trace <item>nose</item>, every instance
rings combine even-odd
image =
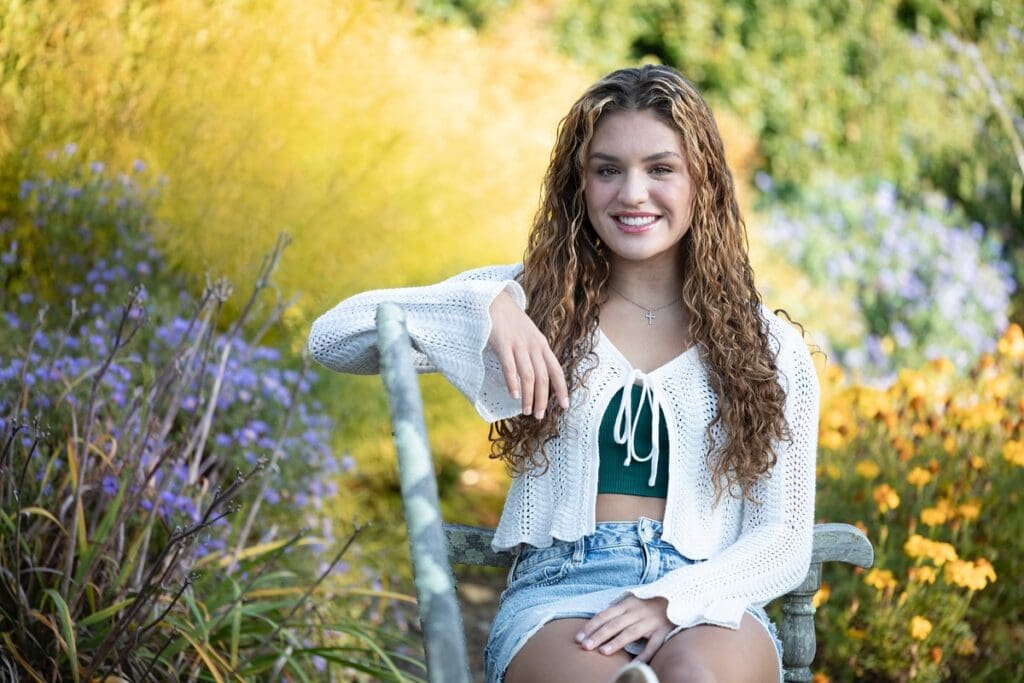
[[[637,206],[643,203],[648,198],[648,192],[643,173],[631,170],[623,174],[623,180],[619,192],[619,200],[622,204],[630,206]]]

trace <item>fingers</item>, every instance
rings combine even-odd
[[[666,636],[671,632],[667,628],[656,632],[648,637],[644,650],[634,658],[634,659],[648,664],[664,643]]]
[[[660,647],[672,627],[659,601],[646,601],[633,598],[628,598],[596,615],[588,621],[575,638],[585,650],[597,649],[601,654],[612,655],[631,643],[647,638],[646,646],[637,659],[646,662],[651,659]]]
[[[542,349],[530,358],[535,372],[534,397],[534,406],[533,413],[538,420],[543,419],[548,402],[549,394],[549,379],[548,368],[544,360],[544,354]]]
[[[606,655],[614,654],[631,643],[645,637],[650,626],[642,622],[631,622],[625,617],[620,617],[619,619],[609,623],[590,638],[596,643],[604,643],[597,647],[598,651]]]
[[[499,359],[510,396],[514,399],[519,399],[520,395],[519,382],[514,355],[512,353],[510,348],[503,348],[499,353]]]
[[[529,415],[533,412],[534,401],[535,373],[530,355],[528,349],[520,347],[514,350],[513,354],[515,358],[516,371],[518,375],[522,401],[522,414]]]
[[[504,291],[492,303],[490,310],[492,329],[488,341],[500,361],[505,382],[512,398],[520,401],[523,415],[533,415],[538,419],[543,419],[552,395],[563,409],[568,409],[569,401],[567,385],[561,365],[544,336],[529,317]]]

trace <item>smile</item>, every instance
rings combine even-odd
[[[629,233],[636,233],[643,232],[651,228],[661,217],[656,215],[633,216],[619,215],[613,217],[620,230]]]

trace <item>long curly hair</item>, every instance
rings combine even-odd
[[[719,428],[724,438],[717,447],[709,448],[707,460],[717,492],[750,497],[753,484],[775,464],[774,442],[791,437],[784,415],[785,395],[777,380],[778,372],[761,316],[761,299],[748,258],[746,229],[740,213],[722,141],[709,107],[694,86],[673,68],[651,65],[614,71],[589,88],[561,121],[524,258],[522,282],[529,303],[528,314],[547,339],[564,370],[570,391],[584,384],[594,364],[582,362],[593,352],[601,305],[605,299],[610,268],[587,214],[584,193],[584,169],[590,143],[602,116],[615,112],[651,111],[679,134],[694,190],[691,226],[681,242],[679,267],[683,273],[682,302],[688,308],[690,338],[705,360],[718,401],[718,412],[707,428],[708,444],[716,444],[713,434]],[[494,423],[491,431],[492,457],[502,459],[515,474],[543,472],[548,466],[547,443],[557,435],[562,410],[554,400],[542,420],[523,415]]]

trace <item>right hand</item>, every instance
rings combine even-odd
[[[565,410],[569,404],[568,391],[563,371],[555,355],[543,334],[525,312],[521,310],[511,295],[503,290],[490,305],[489,310],[492,326],[488,343],[498,356],[511,397],[522,399],[522,413],[526,415],[532,414],[539,420],[543,418],[548,404],[549,396],[553,393],[560,406]]]

